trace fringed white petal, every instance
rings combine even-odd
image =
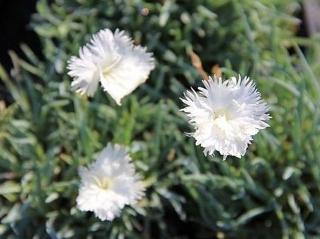
[[[144,47],[134,45],[132,40],[124,31],[116,30],[113,34],[108,28],[100,31],[91,38],[90,42],[80,49],[79,57],[72,56],[68,63],[69,75],[73,77],[72,88],[79,93],[91,96],[94,94],[100,81],[104,90],[109,93],[119,106],[123,97],[129,94],[141,84],[145,82],[154,66],[154,59],[151,53],[148,53]]]
[[[220,78],[209,78],[209,81],[203,81],[205,88],[199,86],[199,92],[193,91],[187,91],[182,101],[187,105],[182,109],[187,115],[191,124],[194,126],[195,130],[192,135],[196,140],[196,145],[201,145],[204,149],[204,153],[211,155],[216,151],[225,157],[231,155],[239,158],[245,154],[248,146],[252,140],[252,136],[258,133],[259,130],[268,127],[267,122],[269,118],[268,112],[269,108],[262,100],[260,94],[256,89],[254,83],[246,77],[243,79],[239,76],[238,80],[234,77],[229,80],[224,81]]]
[[[134,205],[144,194],[144,187],[132,164],[130,162],[131,158],[121,146],[109,144],[98,156],[96,161],[87,168],[83,167],[79,167],[79,174],[81,179],[81,183],[77,200],[77,205],[80,210],[85,211],[90,211],[94,212],[96,216],[102,220],[112,220],[119,215],[124,206],[129,205]]]

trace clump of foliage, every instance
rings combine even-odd
[[[318,39],[303,39],[294,36],[299,22],[293,15],[300,9],[296,0],[278,0],[244,1],[222,0],[189,1],[177,0],[156,1],[136,0],[128,1],[72,0],[68,1],[54,0],[49,4],[46,0],[39,0],[36,13],[31,26],[41,38],[43,53],[39,60],[24,44],[22,48],[25,55],[19,57],[12,53],[14,67],[10,75],[1,68],[0,75],[11,97],[7,107],[0,107],[0,221],[0,236],[6,238],[137,238],[318,238],[320,234],[320,110],[320,87],[318,62],[320,54]],[[219,156],[207,158],[202,154],[202,149],[194,145],[194,140],[184,134],[192,130],[180,110],[182,103],[178,100],[185,88],[200,85],[201,78],[192,65],[189,55],[192,50],[200,56],[206,71],[210,72],[212,66],[219,64],[224,76],[232,76],[235,71],[254,79],[267,102],[271,105],[271,127],[257,135],[246,156],[240,160],[232,157],[223,162]],[[123,104],[120,108],[100,90],[91,100],[81,97],[70,90],[70,79],[66,73],[66,60],[98,30],[106,27],[127,30],[137,42],[147,46],[157,59],[157,66],[147,82],[123,100]],[[102,149],[108,142],[120,143],[128,146],[137,168],[148,186],[145,198],[134,208],[126,208],[120,217],[111,223],[98,221],[92,214],[78,211],[74,206],[78,187],[78,166],[92,162],[95,153]],[[307,47],[304,55],[299,48],[302,44]]]

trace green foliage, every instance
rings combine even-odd
[[[11,54],[15,66],[10,76],[0,67],[0,76],[12,98],[12,104],[0,110],[0,220],[0,235],[4,238],[234,238],[320,238],[320,89],[318,60],[320,56],[319,38],[303,39],[294,36],[298,21],[293,15],[300,5],[295,0],[242,0],[167,1],[119,0],[110,1],[90,0],[54,0],[50,5],[44,0],[39,0],[32,26],[42,40],[43,56],[40,60],[24,44],[22,47],[26,60]],[[255,80],[263,97],[271,106],[271,127],[258,134],[245,157],[241,160],[230,157],[224,162],[219,156],[208,158],[204,157],[202,149],[194,145],[194,140],[184,134],[192,130],[179,110],[182,104],[179,99],[184,89],[201,84],[201,79],[192,66],[189,55],[193,49],[202,59],[205,68],[209,73],[212,65],[219,64],[225,77],[238,73],[248,75]],[[81,97],[70,90],[70,79],[66,73],[66,61],[98,30],[105,27],[125,29],[130,33],[136,42],[146,46],[153,51],[158,64],[147,82],[123,100],[123,104],[120,108],[101,89],[91,100]],[[138,171],[143,177],[148,187],[145,198],[134,208],[127,207],[114,222],[101,222],[91,214],[80,212],[75,206],[78,184],[78,165],[87,165],[108,142],[124,144],[131,153]],[[307,45],[306,55],[299,49],[298,44]],[[293,54],[288,53],[289,46]]]

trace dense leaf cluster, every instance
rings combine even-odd
[[[111,1],[91,0],[53,0],[50,4],[45,0],[40,0],[31,26],[41,38],[43,53],[43,58],[39,59],[23,44],[22,49],[25,55],[18,57],[12,53],[14,68],[9,75],[0,67],[0,77],[4,82],[11,97],[11,104],[0,108],[0,237],[7,238],[232,238],[320,238],[320,87],[318,62],[320,55],[319,39],[305,39],[294,37],[299,21],[292,15],[300,9],[296,0],[242,0],[168,0],[158,1],[136,0],[115,0]],[[224,162],[219,155],[211,158],[204,157],[202,149],[194,145],[194,140],[184,134],[192,130],[180,110],[182,104],[179,98],[186,88],[199,86],[202,80],[192,65],[189,54],[193,50],[201,57],[205,70],[210,73],[212,66],[219,64],[225,77],[238,73],[250,76],[256,83],[263,97],[271,106],[271,127],[256,136],[245,157],[240,160],[230,157]],[[98,30],[107,27],[113,29],[119,28],[128,31],[136,42],[146,46],[153,52],[158,64],[146,83],[124,99],[122,107],[118,107],[101,89],[91,100],[81,97],[70,90],[70,79],[66,73],[66,60]],[[95,153],[101,150],[109,142],[125,144],[131,153],[136,167],[148,186],[145,198],[134,208],[126,207],[121,216],[113,222],[101,222],[91,214],[80,212],[75,206],[78,184],[78,166],[92,162]],[[306,55],[299,50],[301,43],[307,47]]]

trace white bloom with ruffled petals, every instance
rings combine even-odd
[[[100,82],[104,90],[120,105],[123,97],[129,94],[141,84],[145,82],[154,66],[154,59],[151,53],[146,52],[146,49],[138,45],[134,45],[132,39],[126,35],[126,33],[117,29],[113,34],[108,28],[100,31],[91,38],[90,42],[81,48],[79,53],[79,57],[72,56],[68,63],[69,74],[73,79],[71,86],[77,93],[84,94],[91,96],[95,93]]]
[[[268,127],[267,121],[270,118],[267,112],[269,108],[262,100],[260,94],[256,89],[255,85],[247,76],[242,79],[239,75],[239,78],[232,77],[231,79],[224,81],[220,78],[211,78],[207,81],[203,81],[205,88],[199,87],[197,92],[193,90],[185,92],[185,96],[182,100],[187,106],[181,110],[187,114],[190,123],[196,128],[192,135],[196,140],[196,145],[201,145],[204,149],[204,153],[211,155],[217,150],[225,158],[229,155],[241,158],[245,153],[249,144],[251,143],[253,135],[257,134],[259,130]]]
[[[134,166],[130,163],[131,158],[120,145],[109,145],[101,151],[97,158],[97,160],[88,167],[80,167],[79,172],[81,179],[81,183],[77,200],[77,207],[82,211],[93,211],[97,217],[102,220],[112,220],[120,214],[122,208],[126,205],[134,205],[144,194],[144,187],[138,176],[135,172]]]

